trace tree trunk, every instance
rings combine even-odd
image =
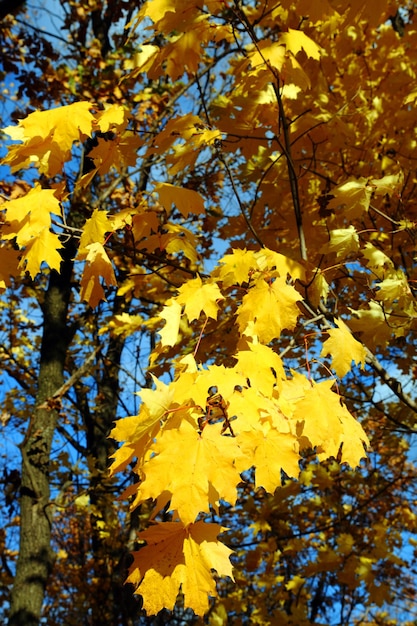
[[[114,480],[108,477],[109,454],[114,450],[114,445],[108,435],[117,417],[120,383],[119,385],[120,366],[125,340],[122,336],[111,335],[108,340],[107,350],[103,356],[103,369],[97,381],[97,405],[86,421],[87,439],[87,446],[93,466],[90,467],[90,501],[94,511],[91,515],[92,535],[92,551],[94,559],[94,577],[103,582],[95,592],[95,600],[92,604],[91,625],[98,626],[109,623],[120,624],[120,613],[124,611],[122,606],[118,606],[120,599],[116,602],[115,595],[121,596],[120,590],[123,586],[124,579],[120,579],[120,572],[115,572],[115,565],[118,561],[120,546],[117,538],[106,538],[103,534],[103,525],[109,532],[114,526]],[[128,311],[128,304],[123,297],[115,296],[113,307],[113,315]]]
[[[70,245],[65,249],[61,275],[52,270],[43,306],[43,333],[40,360],[36,403],[25,438],[21,445],[22,463],[22,477],[20,507],[20,544],[14,583],[11,595],[11,605],[9,619],[9,626],[35,626],[39,624],[46,583],[53,564],[53,554],[50,543],[51,539],[52,511],[50,504],[49,466],[51,445],[59,414],[57,408],[47,406],[48,400],[64,382],[64,368],[67,350],[70,339],[67,324],[68,308],[71,290],[72,258],[75,252]]]

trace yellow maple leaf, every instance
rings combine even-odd
[[[130,568],[127,581],[137,586],[136,594],[142,594],[144,610],[152,616],[164,608],[172,611],[180,588],[184,596],[184,606],[191,609],[198,615],[202,616],[209,609],[209,596],[216,597],[216,589],[212,569],[220,576],[228,576],[233,579],[232,565],[229,558],[232,551],[216,538],[224,529],[217,524],[200,522],[186,526],[177,522],[162,522],[140,533],[138,538],[146,542],[146,546],[133,554],[134,560]]]
[[[354,316],[349,321],[349,325],[353,332],[360,333],[360,337],[370,350],[374,350],[379,346],[385,346],[392,336],[395,326],[394,319],[392,325],[389,321],[389,317],[381,304],[373,300],[367,303],[368,308],[356,310],[350,309]]]
[[[159,62],[165,64],[166,72],[171,79],[175,81],[184,74],[185,69],[191,72],[196,72],[201,59],[201,46],[205,38],[204,28],[200,22],[206,22],[206,17],[201,14],[200,20],[196,19],[190,24],[189,29],[184,32],[173,37],[170,42],[162,52]]]
[[[326,380],[319,383],[313,383],[304,387],[303,393],[304,397],[299,400],[296,405],[296,417],[298,417],[303,436],[307,437],[313,448],[317,446],[322,451],[326,453],[330,450],[328,456],[337,454],[342,432],[342,426],[339,414],[343,412],[343,408],[340,403],[340,396],[330,390],[334,382],[333,380]]]
[[[224,298],[223,297],[217,284],[215,283],[202,283],[200,276],[187,282],[178,289],[178,295],[176,299],[178,303],[184,305],[184,311],[190,322],[198,318],[203,311],[206,316],[216,319],[219,307],[217,303]]]
[[[268,424],[281,432],[290,432],[290,426],[288,421],[281,412],[277,402],[272,399],[265,396],[252,387],[242,387],[233,391],[227,398],[227,411],[230,418],[234,418],[231,423],[233,431],[236,436],[243,432],[251,432],[258,429],[264,424]],[[247,458],[248,462],[242,461],[243,465],[238,466],[241,472],[252,466]]]
[[[342,450],[341,461],[347,463],[353,468],[359,465],[361,460],[366,457],[366,453],[365,448],[369,447],[370,443],[368,438],[360,423],[352,416],[343,404],[343,411],[339,411],[339,415],[342,425],[342,433],[340,443],[342,446]]]
[[[201,369],[194,378],[193,383],[188,389],[188,398],[192,397],[197,405],[204,407],[212,389],[216,389],[216,393],[220,395],[227,402],[233,394],[236,387],[240,388],[247,385],[247,379],[246,375],[239,371],[238,367],[231,368],[220,365],[211,365],[206,369]]]
[[[294,281],[295,279],[305,280],[305,268],[298,262],[282,254],[267,248],[263,248],[255,253],[258,267],[263,271],[275,269],[278,271],[279,275],[286,278],[288,274]]]
[[[260,342],[267,343],[273,339],[279,337],[283,329],[293,329],[297,322],[300,311],[296,303],[301,300],[301,296],[292,286],[288,285],[284,277],[278,277],[272,282],[267,282],[262,278],[258,279],[243,298],[242,305],[238,308],[237,317],[239,329],[242,334],[247,334],[250,322],[254,322],[252,332],[258,337]]]
[[[354,467],[359,463],[360,459],[366,456],[364,445],[369,445],[369,441],[359,422],[353,418],[342,401],[340,396],[331,390],[333,383],[332,379],[318,383],[311,383],[308,387],[304,385],[304,397],[296,403],[296,410],[294,416],[299,422],[299,433],[308,439],[312,448],[316,447],[318,452],[318,458],[322,460],[332,456],[336,457],[342,445],[342,460]]]
[[[165,418],[167,413],[168,412],[173,401],[175,391],[173,385],[167,385],[153,376],[153,381],[155,384],[155,389],[151,389],[143,388],[138,394],[141,398],[148,412],[151,419],[155,422]]]
[[[265,41],[259,42],[254,50],[248,53],[245,65],[249,65],[249,73],[256,74],[264,70],[268,67],[275,69],[280,72],[283,66],[285,59],[285,47],[280,43]]]
[[[302,31],[289,28],[288,32],[280,34],[280,43],[285,44],[286,48],[295,55],[303,49],[307,56],[320,61],[321,52],[321,48],[309,37]]]
[[[197,261],[198,257],[197,248],[198,243],[194,234],[188,229],[178,224],[169,223],[164,226],[164,230],[167,232],[165,245],[160,247],[165,247],[166,251],[172,254],[178,254],[182,253],[185,257],[189,259],[194,263]]]
[[[143,318],[139,315],[132,315],[125,312],[124,313],[113,316],[107,325],[100,329],[98,334],[101,335],[110,330],[113,335],[126,337],[138,331],[143,328],[144,322]]]
[[[144,462],[144,457],[158,432],[169,415],[169,411],[174,401],[175,389],[173,385],[167,385],[154,377],[155,389],[142,389],[138,394],[142,401],[138,415],[125,417],[117,420],[109,436],[119,442],[124,442],[112,457],[114,460],[110,470],[112,474],[122,469],[133,455]]]
[[[257,261],[255,252],[244,249],[234,249],[231,254],[224,255],[220,261],[220,266],[214,270],[212,275],[219,278],[222,282],[225,288],[235,284],[241,284],[249,281],[249,278],[257,266]]]
[[[371,243],[367,242],[365,246],[361,251],[361,253],[367,260],[367,267],[372,268],[373,272],[378,278],[383,279],[387,271],[394,270],[395,267],[393,262],[383,251],[376,247]]]
[[[274,493],[275,489],[282,484],[282,472],[291,477],[297,478],[300,472],[299,463],[298,444],[296,436],[288,432],[284,433],[265,425],[250,431],[244,431],[236,437],[243,454],[246,466],[255,466],[255,488],[262,487],[270,493]]]
[[[51,223],[51,218],[50,214],[61,215],[61,209],[59,199],[57,198],[53,189],[43,189],[37,182],[34,187],[24,196],[6,202],[1,205],[1,209],[6,211],[6,217],[7,223],[2,230],[2,239],[12,239],[16,238],[18,245],[23,246],[45,229],[50,227]],[[58,242],[58,248],[63,247]]]
[[[59,271],[62,260],[62,258],[58,251],[58,249],[63,247],[59,238],[56,234],[52,233],[48,228],[45,228],[27,243],[23,252],[19,267],[24,267],[33,279],[39,271],[43,261],[52,269]]]
[[[142,467],[144,478],[138,488],[138,496],[135,501],[135,505],[150,498],[155,498],[160,494],[165,492],[171,496],[170,510],[175,510],[184,524],[193,523],[200,512],[210,512],[210,504],[217,509],[220,498],[234,505],[237,497],[237,484],[241,479],[234,462],[241,454],[235,439],[221,435],[222,424],[206,425],[201,434],[187,420],[182,420],[177,428],[165,428],[152,448],[154,454]]]
[[[124,64],[124,68],[131,71],[129,75],[133,77],[140,73],[147,72],[152,66],[160,50],[159,47],[151,44],[142,44],[140,50],[136,52],[129,58],[125,59]]]
[[[98,243],[102,244],[104,241],[106,233],[112,230],[112,223],[107,216],[107,212],[95,208],[91,217],[86,220],[80,240],[79,247],[79,254],[82,254],[86,252],[90,244]]]
[[[396,193],[399,193],[404,183],[404,175],[402,171],[395,174],[387,175],[380,179],[371,179],[368,183],[374,187],[374,194],[377,196],[392,195]]]
[[[143,144],[142,139],[130,131],[125,131],[122,135],[117,141],[118,153],[121,164],[127,167],[136,165],[138,157],[137,153],[139,149]]]
[[[117,104],[113,104],[111,105],[107,105],[103,111],[98,112],[96,117],[97,121],[97,127],[104,133],[108,132],[111,128],[116,128],[119,132],[127,126],[128,120],[128,113],[127,109]]]
[[[112,463],[108,470],[111,477],[117,472],[123,471],[137,454],[136,451],[136,445],[126,443],[120,447],[108,458],[112,459]]]
[[[294,575],[288,583],[286,583],[285,588],[290,591],[292,591],[296,594],[298,593],[305,584],[306,583],[306,579],[298,575]]]
[[[142,140],[128,132],[124,132],[122,136],[117,136],[114,140],[99,138],[96,145],[89,154],[89,158],[93,160],[95,168],[82,177],[80,183],[81,187],[86,187],[94,177],[96,173],[103,175],[109,172],[113,167],[120,172],[124,166],[132,166],[136,164],[137,158],[137,151],[142,144]]]
[[[331,193],[333,197],[327,205],[327,209],[333,209],[342,210],[344,216],[348,219],[353,219],[357,217],[361,217],[364,212],[368,211],[373,189],[368,184],[367,179],[363,178],[350,180],[333,189]]]
[[[196,191],[166,183],[155,183],[155,189],[159,196],[159,200],[167,212],[171,212],[172,205],[175,205],[184,217],[187,218],[190,213],[195,214],[199,214],[204,213],[204,201],[201,195]]]
[[[81,299],[85,301],[92,307],[97,306],[100,301],[105,299],[105,294],[99,278],[103,278],[107,286],[115,286],[117,283],[112,264],[102,244],[97,242],[88,245],[80,258],[85,258],[86,263],[80,283],[81,287],[80,294]]]
[[[127,226],[131,226],[132,222],[133,216],[137,215],[141,208],[142,207],[132,207],[131,206],[122,209],[113,215],[108,215],[108,218],[111,225],[111,231],[115,231],[121,229],[123,229]]]
[[[141,437],[140,430],[141,423],[140,416],[129,416],[115,420],[115,425],[111,431],[109,437],[114,439],[119,442],[132,442]],[[147,428],[142,431],[146,432]]]
[[[244,431],[251,431],[257,428],[260,423],[260,412],[263,408],[262,397],[255,389],[249,387],[236,390],[227,400],[227,411],[233,430],[235,436]],[[248,463],[245,468],[242,464],[239,468],[241,471],[247,470],[250,466]]]
[[[347,228],[330,230],[330,241],[322,247],[322,252],[326,254],[331,253],[336,253],[336,258],[345,257],[350,253],[359,250],[359,236],[354,226],[352,224]]]
[[[2,230],[2,239],[15,239],[17,244],[22,248],[20,263],[18,267],[28,272],[33,279],[39,271],[43,261],[52,269],[59,270],[62,259],[58,251],[63,246],[58,236],[50,231],[51,221],[51,213],[60,214],[62,209],[53,189],[42,189],[38,183],[34,186],[26,195],[4,203],[1,208],[6,210],[6,224]]]
[[[190,113],[169,120],[164,129],[157,137],[153,151],[159,154],[164,154],[169,167],[169,173],[173,175],[193,165],[198,157],[199,151],[222,137],[222,133],[218,130],[209,128],[201,118]]]
[[[354,338],[350,330],[341,318],[334,321],[338,328],[328,329],[329,338],[323,343],[323,347],[321,352],[321,356],[331,355],[332,359],[332,366],[338,376],[341,378],[351,370],[353,362],[364,367],[366,359],[366,348],[358,341]]]
[[[155,32],[160,33],[164,32],[167,36],[165,45],[153,52],[150,46],[143,46],[142,51],[136,60],[138,68],[133,70],[133,75],[145,71],[152,80],[161,74],[161,70],[169,76],[174,81],[186,71],[195,73],[201,61],[202,47],[210,41],[218,41],[232,38],[231,28],[226,24],[216,24],[207,13],[198,12],[195,6],[177,3],[173,6],[167,4],[165,0],[161,3],[157,0],[153,0],[148,7],[144,6],[138,16],[140,22],[145,16],[153,20]]]
[[[18,126],[9,126],[3,130],[14,139],[23,142],[21,145],[10,146],[8,154],[2,162],[11,166],[12,171],[25,167],[33,163],[37,165],[41,173],[53,176],[61,171],[63,163],[70,158],[73,142],[92,135],[94,117],[90,112],[91,104],[87,102],[79,102],[46,111],[36,111],[19,121]]]
[[[180,304],[175,300],[174,300],[163,307],[162,311],[160,312],[159,317],[165,320],[166,324],[162,329],[158,331],[161,337],[161,344],[164,346],[174,346],[178,339],[181,316],[182,308]]]
[[[177,7],[177,2],[174,0],[148,0],[142,7],[137,17],[138,19],[142,20],[146,17],[150,18],[157,25],[159,21],[164,19],[167,13],[171,13],[175,14]]]
[[[326,302],[330,290],[330,286],[326,279],[323,271],[319,268],[314,268],[313,278],[309,288],[309,296],[310,302],[314,303],[315,306],[319,306],[320,301]]]
[[[267,396],[271,396],[274,386],[280,387],[280,381],[286,378],[283,363],[279,356],[270,347],[260,344],[249,344],[249,350],[239,351],[235,356],[237,363],[236,369],[243,373],[250,381],[250,386]]]
[[[338,537],[336,541],[338,547],[338,551],[342,554],[347,555],[351,553],[355,543],[355,541],[352,535],[348,533],[341,533]]]
[[[408,298],[414,300],[407,277],[401,269],[398,269],[389,273],[382,281],[377,283],[376,300],[382,300],[391,303],[397,300],[401,300],[403,301]]]
[[[110,433],[109,437],[124,442],[110,458],[113,462],[109,469],[110,475],[114,474],[125,469],[130,462],[135,456],[138,468],[144,463],[145,459],[151,452],[151,447],[159,429],[159,423],[150,417],[146,409],[137,416],[130,416],[117,420],[115,426]],[[136,489],[135,485],[132,485],[130,491],[134,493]]]
[[[97,141],[97,145],[93,148],[89,154],[89,158],[93,160],[95,168],[92,172],[85,174],[84,187],[86,182],[89,183],[96,173],[102,175],[108,173],[113,166],[120,172],[123,163],[118,145],[116,141],[99,138]]]
[[[244,249],[234,249],[231,254],[225,255],[220,261],[220,265],[212,272],[212,276],[222,281],[224,287],[228,287],[234,284],[242,284],[249,281],[257,270],[266,271],[274,269],[283,277],[289,275],[294,279],[305,280],[305,270],[301,264],[277,252],[264,248],[257,252]]]

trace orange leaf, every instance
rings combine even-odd
[[[86,249],[87,253],[85,257],[86,263],[82,277],[80,282],[81,286],[81,290],[80,295],[82,300],[86,301],[92,307],[97,306],[100,301],[105,299],[105,295],[104,290],[100,282],[100,277],[103,278],[107,286],[111,285],[115,286],[117,283],[112,265],[102,244],[96,242],[88,245]]]
[[[168,213],[171,211],[172,205],[175,205],[184,217],[187,218],[190,213],[195,214],[199,214],[204,213],[204,201],[201,195],[197,192],[193,190],[176,186],[166,183],[156,183],[155,188],[158,194],[160,202]]]
[[[127,581],[138,585],[137,593],[142,595],[144,608],[148,614],[154,615],[164,608],[173,609],[180,588],[184,596],[184,606],[191,609],[198,615],[203,615],[209,608],[208,598],[217,595],[212,570],[216,571],[219,576],[228,576],[233,579],[232,568],[229,557],[232,551],[216,539],[218,535],[223,529],[218,524],[199,522],[186,526],[177,522],[162,522],[138,534],[139,539],[145,541],[147,545],[133,554],[134,558]]]
[[[0,246],[0,290],[4,290],[8,286],[10,286],[10,277],[18,275],[19,252],[11,248],[4,246]]]

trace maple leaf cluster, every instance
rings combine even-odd
[[[315,449],[321,459],[340,455],[340,460],[356,466],[364,456],[368,438],[360,425],[351,415],[339,395],[332,390],[333,380],[317,383],[301,374],[286,375],[283,359],[267,344],[278,338],[284,329],[295,329],[300,311],[298,304],[301,298],[288,279],[290,270],[296,278],[304,275],[302,265],[288,262],[283,255],[264,249],[258,252],[240,250],[224,257],[220,265],[204,283],[199,277],[184,284],[160,313],[166,325],[161,329],[161,346],[172,346],[178,341],[181,323],[189,325],[201,318],[220,321],[219,316],[232,305],[227,300],[232,298],[240,336],[233,366],[211,365],[203,368],[192,354],[178,358],[175,379],[168,385],[156,380],[156,389],[139,392],[142,402],[138,415],[120,420],[110,435],[123,444],[115,453],[111,472],[121,471],[135,458],[135,471],[141,480],[127,491],[135,508],[150,499],[155,500],[154,516],[162,509],[172,511],[174,522],[149,529],[138,536],[158,550],[164,550],[180,537],[185,546],[174,548],[186,555],[195,524],[202,524],[199,533],[212,532],[212,527],[198,521],[202,514],[218,513],[221,501],[235,505],[238,495],[237,488],[245,471],[255,467],[255,487],[273,493],[281,484],[284,476],[297,478],[300,471],[299,461],[304,450]],[[130,580],[139,583],[138,590],[143,595],[145,609],[151,612],[174,606],[177,594],[181,583],[186,606],[201,614],[208,610],[208,594],[199,585],[176,574],[169,578],[148,555],[154,553],[143,548],[136,555]],[[338,370],[350,369],[352,360],[364,361],[364,348],[351,335],[341,321],[322,349],[332,353],[336,342],[346,335],[351,345],[350,359],[335,360]],[[231,570],[225,571],[224,558],[229,551],[210,535],[206,537],[218,559],[205,565],[207,575],[210,569],[231,576]],[[162,591],[157,599],[147,591],[152,582]],[[245,294],[237,306],[236,286]],[[166,559],[171,560],[170,552],[164,552]]]
[[[402,204],[410,177],[405,175],[407,163],[415,158],[415,140],[403,139],[402,154],[392,160],[391,134],[384,117],[384,103],[354,87],[352,77],[344,82],[335,60],[346,58],[343,67],[348,77],[350,56],[362,56],[364,22],[375,31],[380,49],[393,48],[386,22],[390,10],[387,1],[371,7],[358,2],[255,2],[243,4],[209,0],[200,7],[190,0],[148,0],[131,22],[148,34],[138,50],[125,60],[120,92],[128,82],[157,81],[168,90],[157,103],[145,89],[135,95],[136,112],[126,104],[84,101],[33,113],[3,131],[13,140],[3,161],[15,173],[34,166],[40,179],[1,203],[0,288],[5,290],[16,279],[60,272],[63,256],[71,243],[80,300],[94,310],[112,293],[128,302],[145,298],[154,305],[151,314],[116,312],[97,333],[121,338],[141,332],[160,336],[149,357],[150,386],[141,389],[138,414],[119,419],[109,436],[121,444],[112,456],[111,476],[132,466],[138,480],[125,491],[132,510],[151,504],[151,525],[137,535],[142,547],[135,552],[128,580],[136,586],[148,614],[173,608],[181,591],[185,606],[204,616],[216,591],[216,577],[234,577],[229,548],[217,538],[225,529],[221,516],[225,506],[238,507],[243,484],[272,501],[286,484],[317,482],[303,460],[313,454],[328,468],[335,459],[357,469],[370,445],[369,438],[341,395],[337,380],[352,375],[353,368],[371,364],[387,385],[404,399],[374,355],[414,332],[416,315],[414,292],[414,208],[407,213]],[[134,195],[132,178],[139,160],[145,173],[156,163],[151,189]],[[179,78],[199,94],[199,114],[173,108],[185,96]],[[212,244],[211,234],[231,245],[207,270],[202,259]],[[308,352],[307,325],[313,325],[318,367],[313,367]],[[75,177],[70,175],[79,150],[88,144],[87,162]],[[356,559],[351,577],[370,578],[368,561]],[[405,77],[398,90],[407,106],[416,98]],[[304,578],[295,576],[285,584],[288,592],[301,593]],[[125,189],[109,211],[102,208],[100,201],[117,194],[118,184]],[[382,73],[368,49],[370,84]],[[346,532],[339,540],[341,553],[348,552],[352,545]],[[394,52],[388,60],[391,75],[402,66]],[[94,204],[89,195],[95,185],[105,189]],[[226,195],[232,195],[238,209],[227,214]],[[206,71],[212,91],[206,96],[201,82]]]

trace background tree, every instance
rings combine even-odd
[[[5,176],[1,254],[3,362],[8,388],[4,394],[3,424],[11,443],[20,433],[21,465],[4,456],[5,496],[9,515],[2,561],[6,606],[12,577],[10,624],[39,624],[42,603],[46,623],[126,624],[147,622],[123,581],[131,548],[136,549],[130,575],[149,613],[160,613],[154,623],[195,621],[187,606],[213,623],[305,624],[413,623],[416,500],[413,443],[416,407],[413,384],[415,264],[413,74],[414,5],[397,3],[297,2],[149,1],[135,15],[128,3],[61,3],[58,17],[64,29],[45,36],[18,15],[4,17],[1,32],[7,90],[13,74],[20,106],[6,132],[16,142],[5,159],[13,174]],[[135,503],[130,511],[115,499],[126,479],[115,471],[132,466],[137,479],[126,493]],[[220,576],[232,574],[225,543],[234,550],[235,582],[221,577],[216,600],[212,568]],[[130,415],[116,423],[111,436],[124,444],[115,452],[108,434],[116,417]],[[15,527],[20,528],[20,546],[14,574]],[[107,474],[107,458],[113,453],[112,477]],[[20,492],[20,517],[16,517],[15,495]],[[140,407],[131,394],[140,388]],[[231,530],[219,541],[222,525]],[[174,605],[180,585],[184,596]]]
[[[140,368],[148,349],[143,336],[128,344],[124,374],[120,373],[121,356],[126,343],[123,329],[110,337],[97,335],[109,316],[127,315],[131,300],[112,292],[103,307],[93,311],[87,306],[77,304],[72,290],[77,280],[72,261],[81,229],[94,210],[90,202],[102,207],[110,201],[110,185],[122,187],[112,195],[111,203],[134,204],[146,186],[150,166],[141,163],[128,181],[126,171],[107,176],[101,183],[96,175],[93,188],[76,194],[65,204],[61,229],[61,253],[65,260],[60,272],[11,284],[4,303],[4,368],[8,375],[4,417],[8,430],[24,428],[21,446],[23,460],[21,473],[15,460],[5,459],[4,479],[9,495],[9,513],[17,513],[13,497],[21,489],[21,518],[12,517],[6,527],[20,523],[21,542],[12,598],[10,623],[38,623],[47,578],[55,558],[50,548],[51,534],[53,542],[60,547],[62,576],[57,562],[52,580],[61,580],[59,591],[53,582],[51,604],[45,611],[52,623],[56,623],[56,611],[68,621],[78,622],[81,614],[88,614],[89,623],[127,623],[130,614],[137,611],[137,603],[130,601],[123,585],[126,574],[126,556],[129,543],[129,522],[123,531],[114,506],[115,484],[105,478],[111,446],[107,437],[120,402],[126,415],[129,410],[123,404],[120,387],[127,376],[130,389],[147,382]],[[82,4],[56,3],[50,22],[51,33],[45,35],[30,22],[26,26],[22,15],[3,22],[2,34],[11,54],[5,55],[4,68],[18,85],[19,109],[14,112],[5,95],[5,115],[23,117],[28,110],[85,99],[94,99],[97,103],[115,99],[123,102],[126,96],[120,89],[115,93],[118,80],[117,67],[125,63],[122,48],[114,50],[111,60],[105,60],[109,44],[108,32],[113,19],[130,20],[122,3],[114,3],[92,12]],[[65,171],[57,171],[52,179],[42,178],[43,189],[63,182],[70,191],[80,177],[93,168],[93,162],[88,155],[108,135],[103,132],[99,138],[87,139]],[[66,529],[67,537],[90,530],[72,565],[73,547],[65,551],[60,525],[54,532],[51,521],[55,513],[79,510],[82,502],[84,507]],[[144,271],[140,278],[147,295],[142,305],[136,302],[136,311],[148,314],[166,288],[153,286],[152,270]],[[4,198],[17,198],[29,189],[28,184],[4,182]],[[153,116],[158,116],[158,96],[154,98],[153,108],[146,113],[151,128]],[[131,253],[121,242],[112,241],[126,259]],[[120,282],[126,276],[129,266],[120,258]],[[17,43],[31,63],[22,65]],[[11,565],[5,561],[6,583],[10,584]],[[161,263],[158,256],[148,260],[148,268]],[[126,34],[121,20],[121,35],[115,45],[122,44]],[[74,580],[68,577],[68,566],[74,568]],[[9,545],[16,549],[16,538],[12,534]],[[49,24],[41,8],[37,16]],[[70,594],[66,605],[64,581]],[[43,320],[39,323],[38,307],[43,311]],[[57,29],[55,20],[62,24],[63,30]],[[74,591],[79,599],[73,604]],[[114,541],[119,532],[120,544]],[[80,518],[84,523],[76,530]],[[126,236],[131,248],[131,235]]]

